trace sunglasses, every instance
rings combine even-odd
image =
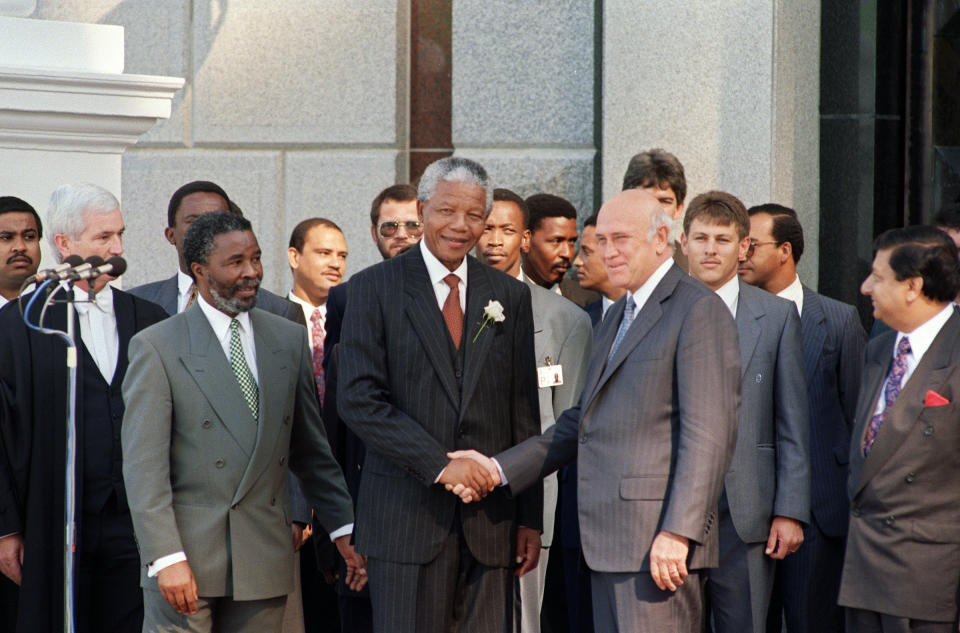
[[[418,221],[408,221],[404,222],[388,221],[379,224],[378,228],[379,234],[383,237],[388,238],[394,236],[397,232],[399,228],[403,227],[408,236],[414,237],[418,237],[422,234],[423,228],[422,222]]]
[[[758,241],[751,238],[746,254],[746,258],[751,258],[754,254],[757,248],[764,245],[772,244],[778,246],[784,242],[775,240],[769,241]]]

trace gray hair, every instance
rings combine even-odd
[[[112,193],[97,185],[89,183],[61,185],[51,195],[48,208],[46,221],[49,243],[58,262],[63,261],[55,240],[56,235],[63,234],[76,241],[87,227],[86,213],[90,212],[103,215],[119,209],[120,203]]]
[[[443,181],[472,183],[481,187],[485,193],[486,212],[489,213],[492,207],[493,197],[493,188],[486,170],[479,163],[463,157],[447,157],[431,163],[425,170],[420,179],[417,193],[417,197],[420,202],[426,202],[432,197],[439,182]]]
[[[667,242],[672,253],[674,249],[674,238],[677,225],[678,222],[668,213],[659,207],[657,211],[652,213],[649,220],[650,224],[646,238],[648,243],[653,241],[659,227],[663,226],[667,227],[668,231]]]

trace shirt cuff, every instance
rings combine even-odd
[[[500,487],[508,485],[508,482],[503,470],[496,458],[490,458],[491,460],[496,466],[499,473],[501,482],[499,485]]]
[[[432,482],[435,484],[439,483],[442,476],[446,469],[446,467],[444,467],[438,474],[434,481]]]
[[[147,576],[152,577],[156,576],[162,570],[176,563],[186,561],[187,557],[183,551],[178,552],[161,557],[155,560],[151,563],[147,565]]]
[[[352,534],[354,525],[353,523],[349,523],[335,530],[329,534],[330,540],[333,541],[337,538],[341,536],[348,535]]]

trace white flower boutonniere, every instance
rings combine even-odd
[[[484,319],[479,329],[473,339],[473,342],[475,342],[486,325],[497,322],[502,322],[505,320],[504,309],[501,303],[495,300],[490,300],[484,309]]]

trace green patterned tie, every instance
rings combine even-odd
[[[245,399],[255,421],[259,420],[258,386],[246,362],[239,334],[239,323],[238,319],[232,319],[230,325],[231,334],[230,343],[230,361],[231,367]]]

